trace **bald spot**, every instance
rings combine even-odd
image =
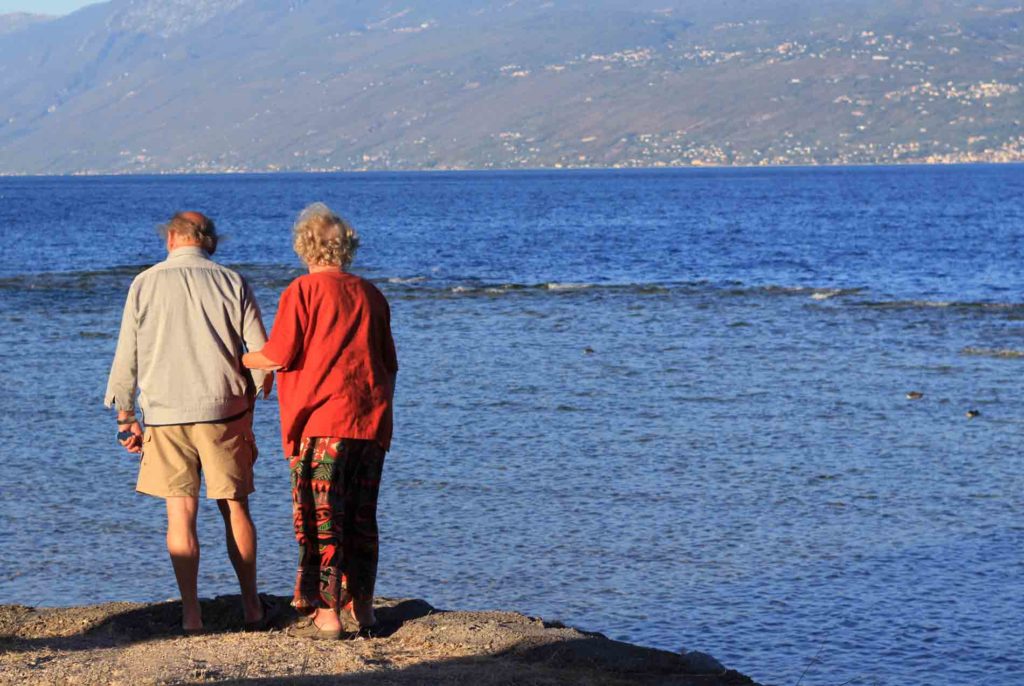
[[[209,221],[207,217],[200,212],[192,211],[183,211],[178,216],[201,227],[206,225]]]

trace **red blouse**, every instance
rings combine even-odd
[[[270,338],[262,351],[266,357],[282,367],[277,378],[282,437],[286,457],[297,455],[302,437],[329,437],[375,440],[386,450],[391,446],[393,381],[398,365],[390,327],[390,308],[384,295],[368,281],[347,273],[334,271],[303,275],[293,281],[282,294]]]

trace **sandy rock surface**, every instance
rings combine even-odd
[[[151,604],[118,603],[63,609],[38,609],[19,606],[0,606],[0,684],[121,684],[240,683],[361,686],[396,684],[463,684],[477,686],[525,684],[740,686],[755,683],[737,672],[698,673],[708,668],[675,654],[639,647],[510,612],[441,612],[420,600],[376,600],[380,629],[373,637],[345,637],[338,641],[316,641],[288,636],[286,628],[295,618],[284,597],[273,599],[280,612],[271,631],[243,634],[237,596],[204,601],[204,619],[209,633],[199,636],[176,635],[181,611],[178,602]]]

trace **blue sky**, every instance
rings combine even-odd
[[[87,5],[96,4],[98,0],[0,0],[0,14],[14,12],[25,12],[60,15],[69,13]]]

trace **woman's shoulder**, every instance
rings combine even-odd
[[[375,300],[384,298],[383,293],[369,280],[361,276],[347,272],[320,272],[312,274],[304,274],[293,280],[289,288],[293,287],[303,291],[313,290],[320,291],[338,291],[357,297],[363,297]]]
[[[309,279],[310,274],[306,273],[298,276],[291,280],[282,292],[282,295],[290,293],[294,294],[306,291],[313,285]]]
[[[349,288],[358,293],[363,298],[378,306],[381,305],[387,306],[387,302],[386,298],[380,289],[370,280],[358,275],[345,272],[343,274]]]

